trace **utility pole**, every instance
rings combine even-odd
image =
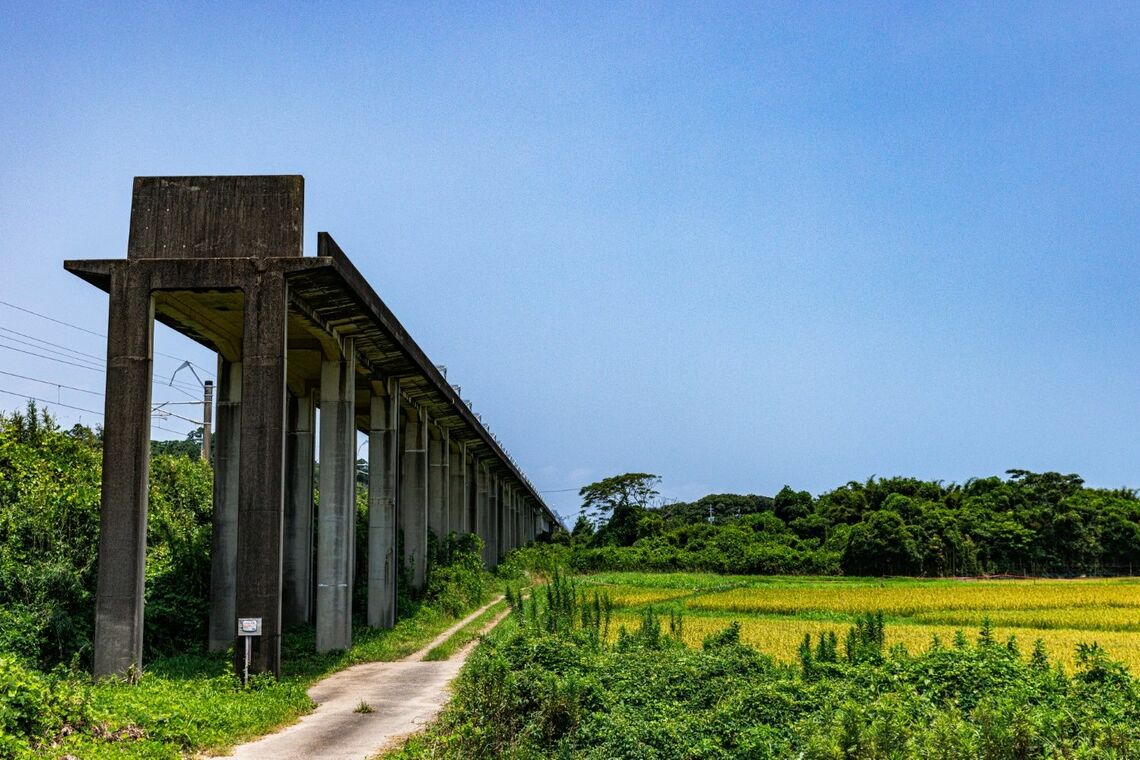
[[[203,437],[201,457],[208,464],[211,462],[211,452],[212,412],[214,384],[212,380],[207,380],[203,382],[204,393],[203,408]]]

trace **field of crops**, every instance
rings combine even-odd
[[[650,605],[662,612],[672,609],[683,611],[685,642],[698,646],[705,636],[739,620],[744,641],[781,660],[792,660],[805,633],[837,632],[841,639],[854,617],[863,612],[882,611],[886,617],[888,645],[901,643],[914,652],[929,647],[935,636],[948,646],[959,629],[972,638],[987,618],[1002,641],[1014,636],[1024,653],[1029,651],[1037,638],[1043,641],[1051,656],[1071,668],[1076,645],[1095,641],[1140,675],[1140,579],[1020,580],[976,580],[860,579],[721,576],[706,574],[611,573],[582,577],[580,588],[609,592],[616,608],[613,632],[620,626],[635,627],[642,609]]]

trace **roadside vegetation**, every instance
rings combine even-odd
[[[148,530],[145,668],[134,683],[89,679],[99,516],[100,432],[83,427],[60,430],[50,416],[32,407],[0,418],[0,758],[172,758],[225,748],[293,721],[312,707],[305,689],[318,678],[356,662],[396,659],[415,651],[510,581],[510,617],[474,651],[441,723],[402,750],[403,757],[767,757],[934,758],[1135,757],[1140,750],[1140,691],[1128,668],[1140,668],[1140,585],[1129,579],[951,581],[945,577],[995,574],[1040,576],[1129,575],[1140,552],[1140,501],[1134,491],[1089,489],[1074,475],[1017,471],[956,486],[899,478],[853,482],[817,497],[785,487],[777,496],[713,495],[691,503],[660,504],[656,476],[635,472],[583,487],[583,513],[571,533],[513,552],[492,576],[481,567],[479,538],[455,534],[432,541],[429,580],[422,594],[400,594],[400,623],[388,632],[357,625],[351,650],[317,656],[310,626],[285,631],[282,680],[260,677],[240,688],[226,653],[206,653],[212,477],[192,441],[153,447]],[[474,638],[500,607],[491,609],[431,653],[445,658]],[[360,565],[356,591],[362,601],[366,574]],[[366,495],[361,488],[357,519],[366,517]],[[516,589],[540,580],[528,600]]]
[[[547,589],[527,603],[512,595],[513,615],[474,652],[455,687],[455,697],[437,724],[391,756],[396,758],[549,757],[618,758],[991,758],[1134,757],[1140,750],[1140,687],[1124,667],[1093,642],[1079,646],[1071,674],[1058,665],[1043,644],[1000,638],[987,623],[969,635],[960,631],[949,640],[931,639],[923,653],[889,643],[891,624],[875,613],[858,616],[850,625],[830,624],[818,634],[800,639],[794,659],[782,663],[741,642],[741,626],[734,621],[705,635],[699,647],[685,645],[691,619],[675,611],[641,610],[633,628],[619,623],[605,592],[556,575]]]
[[[0,416],[0,758],[175,758],[198,751],[221,749],[286,724],[313,708],[305,689],[318,678],[357,662],[397,659],[419,649],[460,617],[488,600],[502,585],[483,570],[478,537],[453,535],[433,543],[428,586],[421,595],[401,593],[399,622],[393,630],[376,631],[356,621],[352,649],[317,656],[312,627],[300,626],[283,635],[283,678],[256,677],[243,689],[233,673],[229,654],[205,652],[208,611],[210,521],[212,510],[212,473],[193,446],[155,446],[151,461],[144,671],[134,684],[117,681],[91,682],[90,673],[100,492],[101,441],[98,432],[81,426],[62,431],[47,414],[30,405],[26,411]],[[358,519],[366,520],[366,493],[360,493]],[[363,586],[367,574],[358,568],[358,581]]]

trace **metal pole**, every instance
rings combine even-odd
[[[245,636],[245,651],[243,677],[243,686],[248,685],[249,675],[249,670],[251,659],[251,645],[252,637],[248,636]]]
[[[211,458],[212,420],[213,393],[214,387],[213,380],[206,380],[203,384],[204,388],[203,413],[203,439],[201,457],[206,463],[210,463]]]

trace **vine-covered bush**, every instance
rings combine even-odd
[[[65,727],[78,728],[88,720],[87,696],[73,679],[69,679],[58,673],[44,674],[21,664],[16,657],[0,653],[0,756],[17,758],[31,756],[30,746],[46,738],[60,734]]]

